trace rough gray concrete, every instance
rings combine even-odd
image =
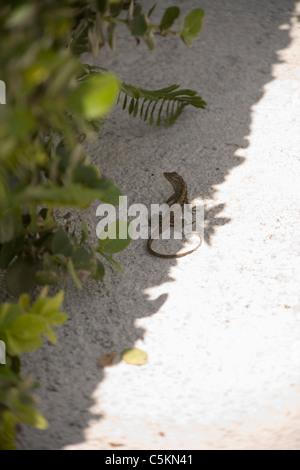
[[[168,129],[153,127],[128,117],[119,107],[109,116],[97,141],[88,145],[94,161],[128,196],[129,203],[155,203],[163,201],[171,192],[162,175],[162,171],[178,171],[187,179],[191,198],[203,200],[206,207],[206,241],[197,253],[177,261],[156,259],[147,254],[144,241],[138,240],[116,257],[123,267],[123,275],[117,275],[109,266],[103,283],[88,283],[81,293],[68,281],[64,308],[70,319],[59,331],[59,346],[47,346],[24,359],[27,371],[35,373],[40,383],[41,409],[52,424],[48,431],[42,432],[23,427],[18,444],[24,449],[300,449],[300,210],[299,197],[300,175],[300,67],[300,4],[290,0],[241,0],[193,1],[166,0],[159,3],[155,17],[160,18],[164,7],[176,4],[185,12],[198,5],[205,9],[206,17],[200,38],[189,51],[181,42],[170,37],[158,39],[158,48],[150,54],[142,43],[138,48],[121,29],[115,54],[103,48],[98,59],[88,58],[89,62],[112,68],[123,80],[145,87],[158,88],[175,82],[198,91],[208,104],[208,110],[187,109],[174,127]],[[97,368],[97,360],[104,353],[123,350],[134,345],[148,352],[149,363],[139,368],[120,362],[108,369]],[[89,211],[77,215],[87,221],[92,233],[96,228],[95,203]]]

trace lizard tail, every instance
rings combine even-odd
[[[178,258],[186,256],[192,253],[198,249],[201,246],[202,242],[202,238],[199,233],[195,232],[191,232],[190,235],[197,235],[199,239],[198,244],[192,249],[188,251],[182,253],[176,254],[162,254],[157,252],[153,250],[151,246],[154,239],[150,238],[148,239],[147,246],[148,252],[152,255],[156,257],[165,258]]]

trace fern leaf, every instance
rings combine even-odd
[[[136,116],[138,112],[139,106],[139,99],[137,99],[135,105],[133,112],[133,117],[137,117]]]
[[[144,98],[141,108],[140,113],[140,117],[142,118],[144,107],[145,104],[147,100],[148,99]]]
[[[121,89],[118,94],[117,103],[118,105],[120,100],[121,94]]]
[[[163,100],[159,110],[157,119],[156,123],[158,127],[159,126],[161,122],[161,114],[164,106],[165,100]]]
[[[127,99],[128,95],[126,93],[125,96],[123,104],[123,110],[126,109],[127,101]]]
[[[186,105],[190,105],[199,108],[205,109],[206,104],[199,95],[197,97],[197,92],[189,89],[179,89],[179,85],[175,84],[168,87],[155,90],[148,90],[131,85],[126,83],[122,83],[120,93],[132,98],[127,111],[135,117],[138,114],[139,100],[143,99],[139,115],[145,121],[149,119],[149,123],[153,124],[155,120],[157,125],[161,125],[163,111],[165,103],[167,102],[165,113],[165,126],[172,126],[182,112]],[[159,102],[160,104],[156,118],[155,115],[155,110]],[[124,99],[123,108],[125,110],[127,103]]]
[[[152,102],[150,100],[149,103],[146,109],[145,116],[144,117],[144,121],[146,121],[148,116],[149,109]]]
[[[149,116],[149,123],[153,124],[155,120],[157,125],[161,124],[163,113],[164,117],[165,126],[173,125],[184,109],[188,105],[204,109],[206,108],[206,102],[198,95],[196,91],[188,89],[180,89],[180,85],[176,84],[156,90],[147,90],[121,81],[120,90],[117,101],[119,103],[121,99],[121,95],[125,95],[122,106],[124,110],[127,108],[129,114],[135,117],[139,114],[140,118],[147,122]],[[81,73],[76,79],[83,80],[91,73],[104,73],[108,70],[101,67],[83,64]],[[155,113],[156,108],[159,110]],[[142,102],[140,107],[140,102]],[[158,103],[159,107],[157,108]]]
[[[133,111],[135,106],[135,101],[133,97],[132,99],[129,106],[129,114],[132,114]]]

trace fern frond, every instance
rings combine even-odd
[[[199,108],[206,109],[206,102],[199,96],[197,96],[197,92],[189,89],[180,89],[180,85],[174,84],[170,86],[156,90],[147,90],[121,81],[120,90],[117,103],[122,102],[122,106],[124,110],[127,108],[129,114],[135,117],[139,114],[140,118],[145,121],[149,120],[150,124],[156,123],[156,125],[161,125],[163,112],[165,116],[165,123],[166,127],[173,125],[186,106],[190,105]],[[84,80],[90,73],[104,73],[108,71],[101,67],[84,64],[82,73],[78,77],[79,80]],[[120,99],[124,96],[123,101]]]
[[[126,83],[122,83],[120,93],[124,95],[123,109],[128,109],[129,114],[132,114],[134,118],[139,112],[140,118],[145,121],[149,120],[150,124],[156,123],[156,125],[160,125],[161,123],[163,111],[165,115],[165,125],[169,126],[173,124],[182,112],[186,105],[191,105],[205,110],[206,104],[199,95],[198,97],[196,92],[189,89],[179,89],[179,85],[175,84],[168,87],[156,90],[148,90],[131,85]],[[127,97],[131,98],[129,106],[127,106]]]

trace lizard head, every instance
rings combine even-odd
[[[181,189],[184,182],[183,178],[176,172],[164,172],[163,174],[166,179],[170,182],[174,190],[176,191]]]

